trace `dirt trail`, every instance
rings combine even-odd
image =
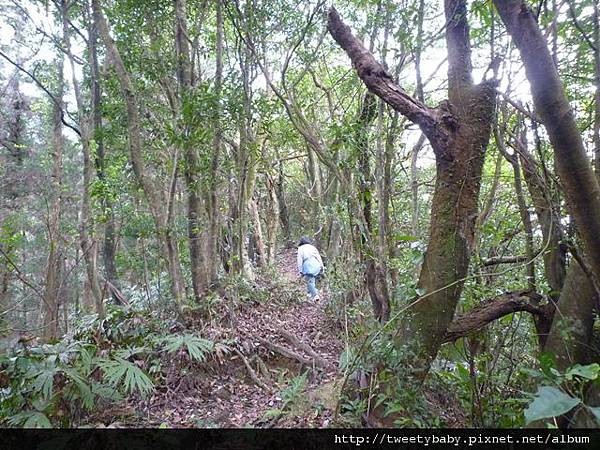
[[[220,340],[233,341],[228,347],[233,350],[224,355],[219,363],[214,362],[207,368],[187,374],[179,372],[165,382],[148,401],[131,402],[132,414],[142,420],[145,426],[194,427],[218,426],[223,427],[324,427],[331,423],[334,400],[333,383],[337,375],[339,356],[343,347],[334,326],[325,313],[326,295],[317,304],[309,302],[303,293],[303,282],[298,280],[294,249],[289,249],[278,255],[277,266],[280,275],[295,286],[299,299],[283,304],[276,302],[248,305],[236,314],[235,327],[222,326]],[[306,373],[306,380],[289,400],[290,385],[300,381],[299,375]]]

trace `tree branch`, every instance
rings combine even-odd
[[[544,315],[544,310],[532,304],[532,300],[540,301],[542,296],[533,291],[524,290],[509,292],[483,302],[481,305],[476,307],[471,310],[456,317],[448,328],[442,343],[453,342],[460,338],[464,337],[484,327],[490,323],[498,319],[514,312],[525,311],[535,315]]]
[[[483,258],[482,261],[483,266],[490,266],[502,264],[518,263],[527,261],[527,256],[523,255],[518,255],[514,256],[502,256],[486,258]]]
[[[424,104],[411,96],[394,82],[393,78],[353,34],[348,26],[344,23],[333,6],[329,11],[328,18],[328,30],[337,43],[345,50],[358,74],[369,90],[378,96],[408,119],[420,127],[431,143],[434,150],[446,149],[449,136],[447,128],[441,125],[454,123],[453,116],[440,108],[436,109],[429,108]]]
[[[53,103],[59,106],[59,103],[55,96],[39,81],[37,77],[30,72],[18,63],[13,60],[7,55],[4,52],[0,51],[0,56],[2,57],[19,70],[29,76],[33,82],[48,95]],[[61,122],[67,127],[73,130],[77,135],[81,137],[81,133],[79,129],[69,123],[65,119],[65,113],[72,119],[68,113],[61,107]]]

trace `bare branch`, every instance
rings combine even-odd
[[[518,255],[514,256],[502,256],[486,258],[483,258],[482,261],[483,266],[490,266],[502,264],[520,263],[528,260],[527,256],[523,255]]]
[[[0,51],[0,56],[2,57],[19,70],[29,76],[35,84],[39,87],[49,96],[53,103],[60,106],[58,100],[44,85],[37,77],[7,55],[4,52]],[[65,115],[67,115],[73,120],[74,120],[68,112],[61,108],[61,122],[67,127],[74,131],[77,135],[81,137],[81,133],[79,129],[75,126],[69,123],[65,119]]]

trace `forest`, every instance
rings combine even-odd
[[[0,428],[524,428],[600,428],[600,4],[594,0],[0,0]]]

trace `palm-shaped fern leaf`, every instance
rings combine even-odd
[[[205,360],[207,355],[208,354],[213,351],[215,345],[212,341],[198,337],[192,334],[180,334],[182,335],[169,336],[164,339],[165,345],[165,350],[169,353],[174,353],[180,350],[182,347],[186,349],[191,359],[201,362]]]
[[[98,364],[104,374],[105,381],[111,386],[116,387],[122,386],[127,393],[139,392],[144,397],[152,391],[154,385],[151,379],[138,367],[134,364],[122,358],[116,357],[113,359],[101,359]]]

